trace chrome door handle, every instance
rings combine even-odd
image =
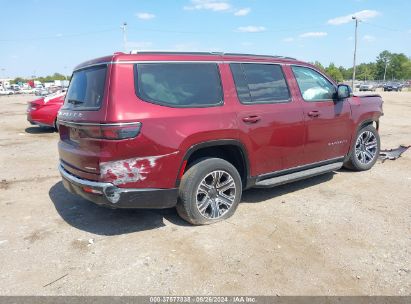
[[[256,115],[250,115],[252,116],[243,117],[242,120],[246,123],[250,123],[248,124],[255,123],[256,123],[261,120],[261,117]]]
[[[309,113],[308,111],[308,116],[313,117],[319,117],[320,116],[320,112],[318,111],[310,111]]]

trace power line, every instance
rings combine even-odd
[[[77,37],[117,31],[116,27],[109,29],[99,30],[80,33],[60,34],[45,36],[24,38],[4,39],[0,39],[0,42],[12,42],[27,41],[46,40],[61,39]],[[124,25],[120,27],[123,31],[123,41],[126,34],[126,30],[137,31],[141,33],[145,31],[150,32],[168,33],[183,34],[209,34],[216,35],[216,31],[190,31],[167,29],[145,28],[138,28],[129,27],[123,24]],[[325,27],[324,25],[319,25],[315,26],[294,28],[286,28],[270,30],[266,30],[259,32],[254,32],[250,33],[244,32],[244,34],[254,34],[275,33],[288,32],[305,31],[312,30]],[[234,30],[229,30],[225,31],[218,31],[221,33],[226,33],[241,32]]]
[[[271,33],[280,32],[289,32],[304,31],[313,30],[326,27],[326,25],[316,25],[308,27],[290,28],[277,29],[273,30],[266,29],[262,31],[258,32],[242,32],[235,29],[223,31],[219,30],[219,33],[234,33],[257,34]],[[127,28],[130,30],[137,30],[140,32],[144,31],[153,32],[175,33],[180,34],[209,34],[216,35],[216,31],[195,31],[173,30],[160,29],[148,28],[138,28],[138,29],[131,27]]]
[[[383,26],[371,23],[367,21],[364,21],[362,20],[363,23],[370,26],[381,29],[388,31],[398,32],[402,32],[404,33],[409,31],[406,30],[396,29]]]
[[[0,42],[10,42],[29,41],[39,40],[58,39],[70,38],[74,37],[85,36],[91,35],[108,32],[113,32],[118,30],[116,29],[107,29],[105,30],[93,31],[81,33],[69,34],[57,34],[52,36],[34,37],[27,38],[13,39],[0,39]]]

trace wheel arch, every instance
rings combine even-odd
[[[233,139],[224,139],[220,140],[213,140],[192,145],[186,152],[180,165],[176,182],[176,187],[179,186],[182,175],[198,160],[210,157],[217,157],[225,160],[232,164],[238,170],[242,180],[243,185],[243,189],[247,188],[251,182],[250,175],[250,167],[248,155],[246,148],[240,141]]]
[[[373,125],[376,129],[378,132],[379,128],[379,119],[367,119],[361,122],[356,130],[356,133],[363,128],[369,125]]]
[[[363,128],[370,125],[374,126],[378,133],[379,127],[379,119],[376,119],[371,118],[363,120],[361,123],[358,124],[358,125],[356,129],[355,128],[355,132],[352,136],[350,147],[350,149],[347,155],[345,156],[344,161],[345,162],[347,162],[351,155],[352,151],[352,147],[356,139],[358,132]]]

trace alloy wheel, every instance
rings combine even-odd
[[[355,147],[355,154],[358,161],[363,164],[368,164],[372,162],[376,156],[377,152],[377,139],[375,135],[371,132],[369,131],[365,131],[361,133],[360,133],[357,139]]]
[[[218,219],[228,212],[235,200],[237,190],[234,179],[227,171],[217,170],[206,175],[200,183],[197,189],[196,196],[196,205],[201,215],[208,219]]]

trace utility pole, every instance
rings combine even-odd
[[[127,54],[127,35],[126,31],[127,27],[127,23],[125,21],[122,26],[120,28],[122,29],[123,37],[123,44],[124,50]]]
[[[385,58],[385,67],[383,81],[384,83],[386,79],[387,66],[388,64],[388,58]]]
[[[356,68],[356,57],[357,47],[357,43],[358,35],[357,37],[358,28],[358,24],[359,20],[357,17],[353,16],[352,19],[355,20],[355,45],[354,50],[353,67],[352,88],[354,92],[355,90],[355,86]]]

